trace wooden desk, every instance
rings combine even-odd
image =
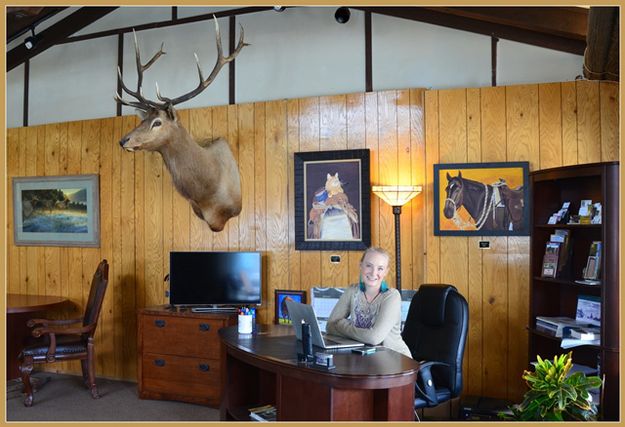
[[[7,314],[7,380],[15,379],[20,377],[17,357],[22,349],[27,343],[30,336],[30,328],[26,327],[26,322],[30,319],[36,317],[35,313],[61,308],[70,302],[66,297],[13,294],[7,294],[7,304],[6,308]]]
[[[388,349],[380,349],[376,353],[364,356],[352,353],[350,349],[333,351],[336,368],[331,370],[311,365],[298,364],[296,356],[302,345],[295,338],[291,325],[261,325],[259,332],[249,335],[239,335],[236,326],[220,329],[222,347],[222,369],[221,420],[249,421],[248,408],[268,404],[276,405],[279,421],[322,421],[326,420],[349,421],[365,420],[414,421],[414,386],[419,365],[416,361]],[[315,347],[314,351],[322,351]]]

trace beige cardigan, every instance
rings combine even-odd
[[[412,357],[409,349],[403,340],[400,333],[401,319],[401,297],[399,291],[392,289],[382,293],[371,303],[367,302],[363,292],[359,290],[359,285],[352,285],[347,288],[330,314],[326,327],[327,333],[347,337],[369,345],[381,345],[398,352],[408,357]],[[355,314],[356,308],[368,310],[373,316],[373,325],[368,328],[362,328],[354,325]]]

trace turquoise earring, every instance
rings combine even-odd
[[[387,283],[384,279],[381,283],[380,291],[383,292],[389,291],[388,290],[389,288]]]
[[[362,279],[362,275],[360,273],[359,278],[359,289],[364,292],[366,288],[365,287],[364,283]]]

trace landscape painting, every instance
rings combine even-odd
[[[14,223],[15,245],[81,246],[90,247],[99,247],[99,201],[98,192],[99,184],[97,175],[80,175],[76,176],[24,177],[13,177]]]

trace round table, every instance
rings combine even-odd
[[[14,294],[7,294],[7,303],[6,307],[7,317],[7,380],[18,378],[20,376],[19,371],[18,356],[23,347],[27,344],[31,329],[26,326],[26,322],[32,318],[36,318],[35,313],[62,308],[69,303],[69,299],[65,297],[52,296]]]

